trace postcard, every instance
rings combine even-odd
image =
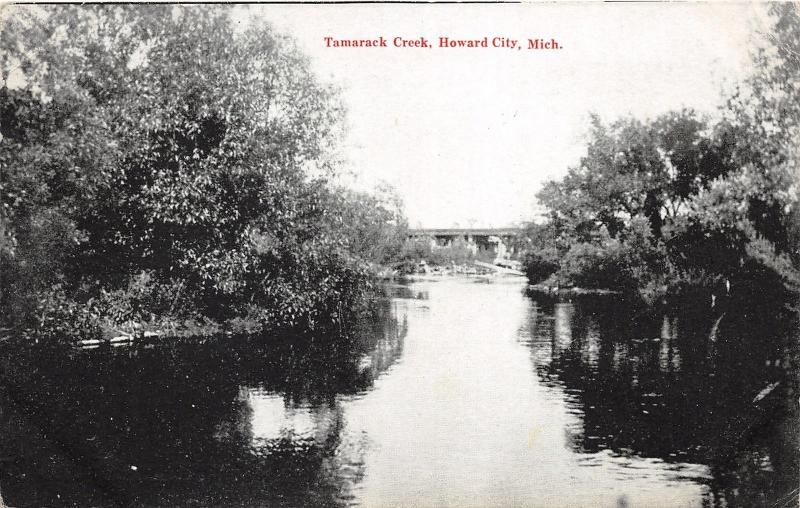
[[[283,2],[230,4],[5,4],[0,15],[0,506],[151,507],[657,507],[798,506],[800,402],[798,395],[800,260],[800,10],[794,3],[571,3]]]

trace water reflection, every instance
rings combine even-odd
[[[3,499],[11,506],[621,506],[785,506],[797,504],[798,465],[796,351],[786,345],[797,334],[794,322],[763,309],[725,310],[722,319],[697,306],[659,315],[639,311],[609,299],[583,299],[573,302],[535,301],[523,296],[521,283],[447,280],[387,288],[387,294],[355,325],[351,341],[327,337],[267,337],[76,352],[8,349],[0,362],[6,382],[0,387],[0,483]]]
[[[796,379],[791,367],[791,349],[786,347],[795,336],[795,324],[771,312],[772,319],[761,319],[754,325],[752,313],[731,312],[721,319],[709,312],[679,312],[675,315],[644,315],[611,301],[586,299],[572,303],[533,302],[525,342],[530,348],[537,375],[556,397],[563,398],[574,421],[565,430],[570,448],[586,457],[582,464],[589,466],[614,463],[636,475],[646,474],[655,463],[672,472],[672,481],[692,481],[704,486],[700,501],[703,505],[764,506],[797,505],[798,461]],[[760,391],[769,386],[779,387],[754,404]]]
[[[376,303],[371,314],[358,324],[355,340],[342,344],[319,336],[303,343],[291,338],[230,339],[225,342],[179,343],[152,348],[132,348],[85,352],[46,351],[14,351],[13,362],[5,361],[0,420],[2,456],[0,483],[4,500],[11,506],[328,506],[349,503],[353,484],[363,476],[363,441],[353,440],[350,447],[340,445],[346,427],[340,397],[362,394],[401,356],[406,324],[395,318],[390,300]]]
[[[397,284],[386,284],[384,287],[384,291],[387,296],[391,298],[405,299],[429,300],[429,291],[420,288],[407,285]]]

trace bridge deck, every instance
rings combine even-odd
[[[409,229],[408,236],[414,236],[515,236],[519,234],[519,229],[515,228],[424,228],[420,229]]]

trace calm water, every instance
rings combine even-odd
[[[469,280],[446,280],[389,288],[392,297],[377,303],[352,343],[336,345],[322,336],[303,346],[292,340],[272,338],[88,351],[67,355],[62,352],[27,352],[0,361],[7,380],[0,392],[0,492],[9,506],[604,506],[798,506],[798,409],[795,354],[789,347],[797,327],[762,310],[729,308],[721,321],[704,309],[650,317],[609,300],[537,301],[523,295],[520,282],[482,284]]]

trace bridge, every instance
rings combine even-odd
[[[431,239],[433,246],[444,247],[450,246],[454,241],[461,239],[475,252],[479,250],[490,250],[494,252],[497,258],[504,258],[514,253],[513,241],[520,233],[519,228],[419,228],[408,230],[408,238],[421,240]]]
[[[516,237],[521,231],[517,228],[507,228],[417,228],[408,229],[408,237],[462,237],[465,239],[469,236],[485,236],[512,237]]]

